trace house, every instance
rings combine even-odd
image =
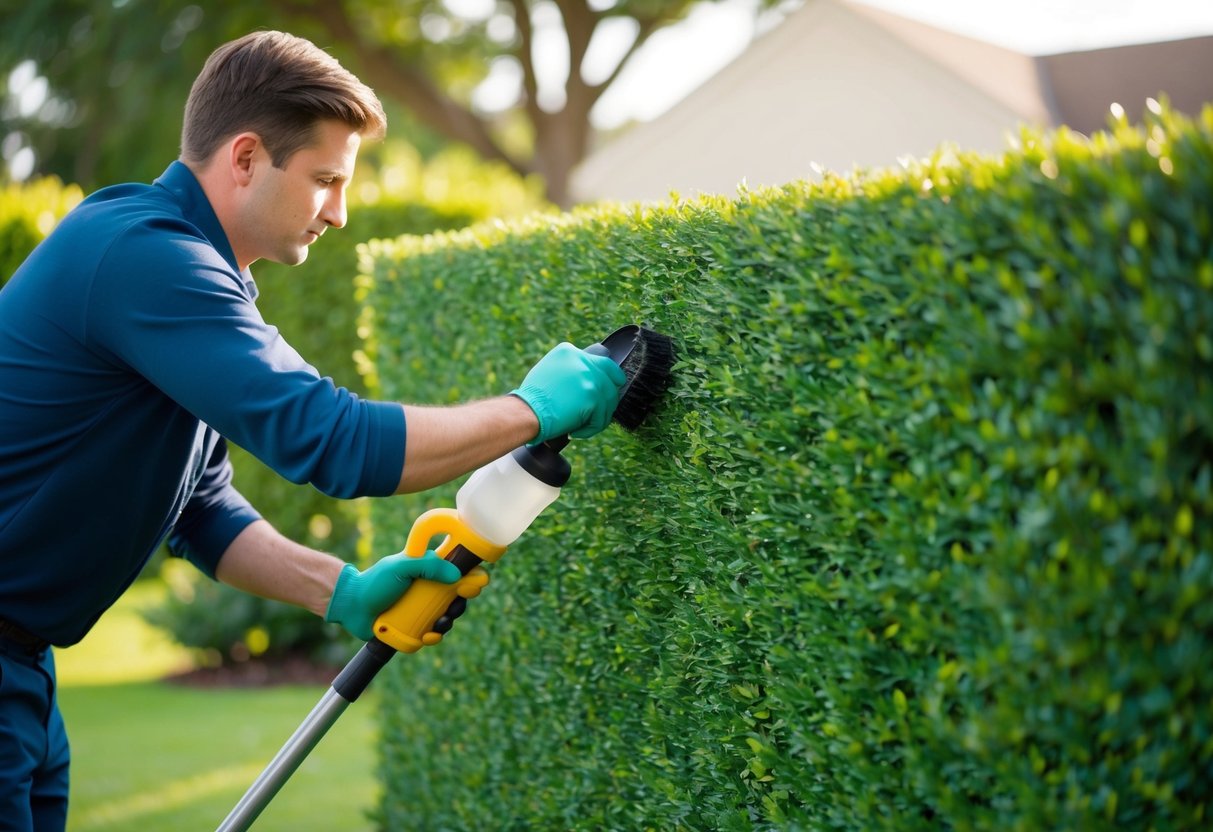
[[[1111,103],[1119,102],[1133,119],[1141,116],[1148,98],[1166,94],[1175,109],[1196,114],[1204,102],[1213,102],[1213,36],[1043,56],[1030,56],[847,0],[811,0],[676,106],[653,121],[638,125],[590,155],[573,176],[572,189],[578,200],[663,200],[674,190],[689,197],[702,192],[733,194],[743,179],[748,186],[777,185],[814,176],[814,166],[846,173],[854,167],[889,167],[904,155],[923,156],[947,142],[982,152],[1001,152],[1020,125],[1047,127],[1063,124],[1086,134],[1105,127]]]

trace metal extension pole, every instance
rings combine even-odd
[[[397,653],[393,648],[377,640],[368,641],[339,674],[314,708],[267,766],[218,828],[216,832],[244,832],[249,829],[265,808],[345,710],[362,692],[378,672]]]

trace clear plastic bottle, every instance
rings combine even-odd
[[[474,531],[492,543],[504,547],[514,542],[543,510],[557,499],[570,474],[570,466],[558,452],[543,444],[524,446],[476,470],[458,491],[456,497],[456,508],[462,520]]]

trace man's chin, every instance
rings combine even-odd
[[[264,258],[270,261],[288,266],[295,266],[301,264],[307,259],[309,250],[307,246],[301,246],[297,249],[292,251],[282,252],[275,256]]]

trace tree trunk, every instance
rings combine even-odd
[[[592,97],[585,94],[577,95],[577,86],[570,84],[568,102],[559,113],[536,112],[533,116],[536,132],[535,171],[544,177],[548,199],[561,208],[569,209],[574,203],[571,187],[572,172],[586,156],[589,142],[589,110],[593,102]]]

